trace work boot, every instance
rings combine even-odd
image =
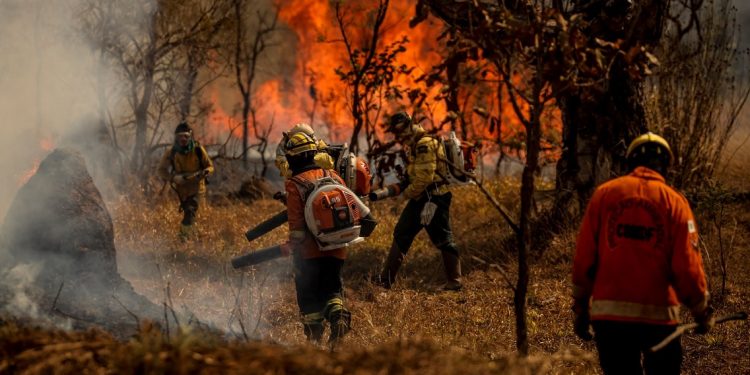
[[[442,251],[442,255],[445,271],[447,281],[443,288],[444,290],[451,291],[457,291],[462,289],[461,275],[460,262],[458,255],[448,251]]]
[[[321,341],[325,328],[322,322],[318,322],[314,323],[303,323],[303,327],[305,336],[306,336],[308,341],[317,343]]]
[[[323,314],[319,313],[311,313],[303,315],[303,325],[304,333],[308,340],[309,341],[317,343],[321,341],[323,334],[325,328],[323,324],[324,321]]]
[[[192,232],[192,226],[190,225],[186,225],[182,224],[178,233],[178,237],[182,242],[186,242],[191,236]]]
[[[405,258],[405,254],[403,254],[394,242],[391,246],[389,253],[381,274],[374,277],[372,282],[387,289],[390,289],[395,282],[397,273]]]
[[[335,344],[345,336],[349,331],[351,327],[351,314],[348,310],[344,309],[340,309],[331,313],[329,319],[330,324],[331,328],[331,332],[329,338],[329,344]]]

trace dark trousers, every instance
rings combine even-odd
[[[333,257],[324,257],[308,259],[304,259],[295,252],[294,258],[295,278],[295,282],[298,305],[302,314],[305,315],[318,312],[322,313],[326,306],[328,301],[333,298],[342,298],[343,285],[342,278],[342,271],[344,260]]]
[[[421,223],[421,213],[424,206],[428,199],[425,195],[416,200],[409,200],[406,206],[402,212],[394,230],[394,242],[402,253],[406,254],[411,246],[414,239],[421,230],[425,228],[431,241],[438,249],[452,253],[458,256],[458,251],[455,245],[452,231],[450,223],[450,208],[452,197],[451,193],[449,192],[439,196],[432,196],[429,200],[436,204],[437,208],[434,216],[430,224],[425,227]]]
[[[676,330],[674,326],[608,321],[593,321],[592,325],[595,333],[595,339],[603,372],[607,375],[619,374],[626,375],[639,374],[657,374],[661,375],[680,374],[682,351],[680,340],[676,339],[662,349],[654,353],[649,353],[649,348],[657,344]]]
[[[180,208],[183,213],[182,225],[194,225],[195,221],[196,214],[199,206],[199,199],[198,195],[191,195],[185,199],[180,201]]]

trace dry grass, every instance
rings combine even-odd
[[[373,286],[364,280],[379,269],[386,253],[401,204],[395,201],[379,202],[372,207],[381,223],[372,238],[352,250],[345,269],[346,302],[353,313],[353,332],[332,355],[305,343],[300,326],[288,258],[240,271],[230,269],[228,259],[252,248],[265,247],[285,240],[286,228],[281,228],[249,245],[241,234],[248,228],[284,208],[274,201],[203,207],[200,212],[198,238],[184,245],[175,238],[180,216],[171,197],[153,201],[137,199],[109,202],[115,225],[120,272],[133,283],[135,289],[158,304],[171,298],[174,308],[190,310],[199,319],[227,332],[226,337],[207,340],[186,335],[165,336],[149,327],[128,343],[117,343],[103,333],[68,333],[48,332],[6,324],[0,329],[1,341],[18,343],[1,347],[5,358],[0,371],[15,368],[35,373],[50,368],[35,361],[46,349],[58,354],[45,356],[61,363],[79,363],[60,369],[87,368],[92,371],[191,372],[199,368],[206,372],[323,373],[549,373],[562,374],[597,373],[594,344],[580,342],[571,332],[569,272],[577,223],[568,223],[569,230],[554,239],[550,247],[533,259],[528,312],[532,358],[524,362],[515,358],[513,300],[504,275],[514,279],[514,262],[498,244],[509,232],[501,218],[473,187],[455,189],[452,213],[457,241],[464,254],[465,288],[461,293],[441,292],[443,273],[439,255],[423,232],[414,243],[395,289],[387,291]],[[729,323],[702,337],[689,335],[683,341],[686,353],[685,372],[727,374],[750,373],[750,329],[748,324]],[[750,239],[750,214],[732,215],[735,245],[730,252],[729,292],[717,307],[720,315],[747,307],[750,297],[748,243]],[[516,186],[512,181],[500,181],[488,186],[510,208],[514,207]],[[64,345],[74,345],[76,361],[60,358]],[[730,212],[748,212],[750,204],[737,202]],[[716,241],[713,231],[705,235],[706,242]],[[711,262],[713,279],[717,262]],[[87,342],[79,349],[73,344]]]

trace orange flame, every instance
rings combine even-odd
[[[352,69],[336,18],[332,2],[325,0],[299,0],[292,2],[284,2],[280,12],[280,19],[295,33],[297,45],[289,48],[295,55],[295,73],[262,82],[253,95],[259,100],[257,118],[259,124],[265,128],[274,123],[273,139],[296,122],[309,122],[325,137],[334,142],[347,141],[351,135],[352,123],[349,96],[349,89],[336,73],[337,68]],[[440,21],[430,17],[413,28],[408,25],[409,19],[414,13],[414,2],[407,0],[392,0],[382,27],[379,46],[383,47],[407,37],[406,51],[397,57],[396,64],[414,68],[410,74],[397,75],[394,84],[404,88],[420,88],[427,96],[424,107],[428,118],[436,125],[442,124],[449,114],[444,100],[437,98],[443,88],[438,85],[429,88],[416,80],[442,61],[443,48],[438,40],[444,26]],[[485,88],[459,87],[463,114],[473,126],[466,132],[468,137],[476,139],[492,139],[522,136],[523,127],[508,99],[507,92],[497,96],[497,83],[485,83]],[[369,31],[368,20],[377,5],[375,1],[348,2],[352,6],[347,11],[348,37],[355,47],[362,47]],[[214,90],[210,95],[215,108],[208,120],[209,127],[224,135],[238,124],[239,116],[230,115],[222,108],[218,93]],[[382,101],[378,107],[383,115],[406,103]],[[561,129],[560,116],[553,111],[547,126],[554,131]],[[490,132],[489,117],[499,118],[503,126]],[[480,116],[474,113],[473,107],[485,107],[490,116]],[[480,81],[491,82],[498,80],[491,72]],[[528,105],[519,103],[524,112],[528,110]]]
[[[25,185],[36,173],[41,163],[42,159],[41,156],[35,160],[30,168],[20,174],[17,179],[17,186],[19,187]],[[53,150],[55,146],[55,142],[52,138],[48,137],[44,137],[39,141],[38,146],[39,150],[42,154],[46,154]]]
[[[20,175],[17,181],[17,186],[19,187],[25,185],[36,173],[38,169],[41,162],[41,159],[37,159],[34,163],[32,167],[24,172]]]

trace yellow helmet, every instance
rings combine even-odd
[[[665,150],[669,157],[669,161],[673,160],[674,156],[668,143],[664,138],[651,132],[648,132],[635,138],[629,146],[626,152],[626,158],[631,160],[631,157],[649,152],[655,152],[657,155],[662,152],[661,149]],[[650,144],[661,146],[659,147],[645,147]]]
[[[285,156],[294,156],[310,151],[317,151],[318,149],[317,142],[309,135],[303,132],[297,132],[299,133],[290,134],[289,138],[285,145]]]
[[[309,124],[305,123],[297,123],[291,128],[287,134],[290,136],[295,134],[298,133],[303,133],[309,136],[314,139],[315,139],[314,131],[313,129]]]

